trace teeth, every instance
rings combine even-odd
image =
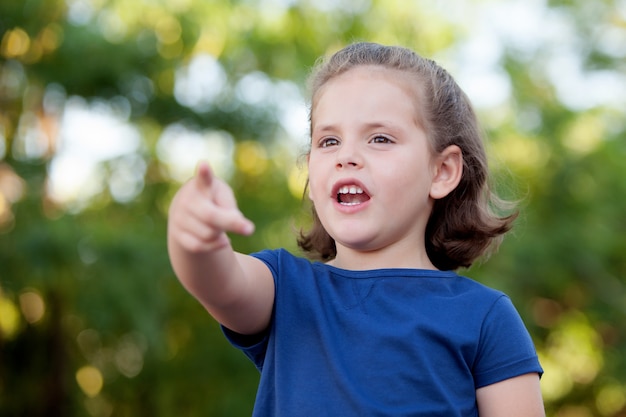
[[[360,187],[356,186],[343,186],[339,189],[338,193],[341,194],[361,194],[364,192],[363,191]]]

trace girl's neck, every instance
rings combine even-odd
[[[327,264],[339,268],[349,270],[365,270],[395,268],[405,268],[420,269],[437,270],[427,256],[425,249],[421,250],[402,251],[395,248],[387,248],[371,251],[362,251],[337,245],[337,256]]]

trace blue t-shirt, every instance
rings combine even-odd
[[[410,269],[385,269],[361,271],[346,270],[296,257],[284,250],[270,250],[252,255],[265,262],[273,274],[276,288],[274,311],[270,326],[264,334],[253,337],[239,335],[224,328],[227,338],[253,361],[261,375],[253,416],[262,417],[293,416],[430,416],[477,416],[475,389],[526,373],[542,373],[533,343],[519,315],[506,295],[453,272]]]

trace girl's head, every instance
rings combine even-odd
[[[433,61],[424,58],[406,48],[368,43],[357,43],[346,47],[318,65],[310,78],[311,100],[310,121],[314,119],[316,102],[323,87],[331,80],[358,66],[375,66],[405,73],[415,86],[415,118],[426,133],[433,153],[438,154],[451,145],[456,145],[461,149],[463,157],[463,172],[459,185],[445,197],[434,201],[425,233],[426,252],[432,263],[439,269],[454,269],[468,266],[491,247],[495,247],[504,233],[509,230],[516,215],[499,217],[492,212],[491,207],[501,202],[489,191],[487,162],[481,136],[475,114],[467,97],[448,73]],[[302,233],[298,242],[302,249],[319,259],[328,260],[336,256],[336,244],[323,227],[313,207],[313,226],[309,232]]]

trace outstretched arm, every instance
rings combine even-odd
[[[200,302],[217,321],[233,331],[244,334],[259,333],[269,325],[274,299],[274,282],[270,271],[264,263],[253,257],[234,252],[227,236],[226,231],[250,236],[255,227],[238,209],[232,190],[225,182],[214,176],[207,163],[201,163],[195,176],[178,191],[170,206],[168,225],[168,251],[174,271],[184,287]]]
[[[545,417],[545,413],[540,386],[539,376],[535,373],[529,373],[480,388],[476,392],[479,415],[481,417],[498,417],[502,416],[513,417]]]

